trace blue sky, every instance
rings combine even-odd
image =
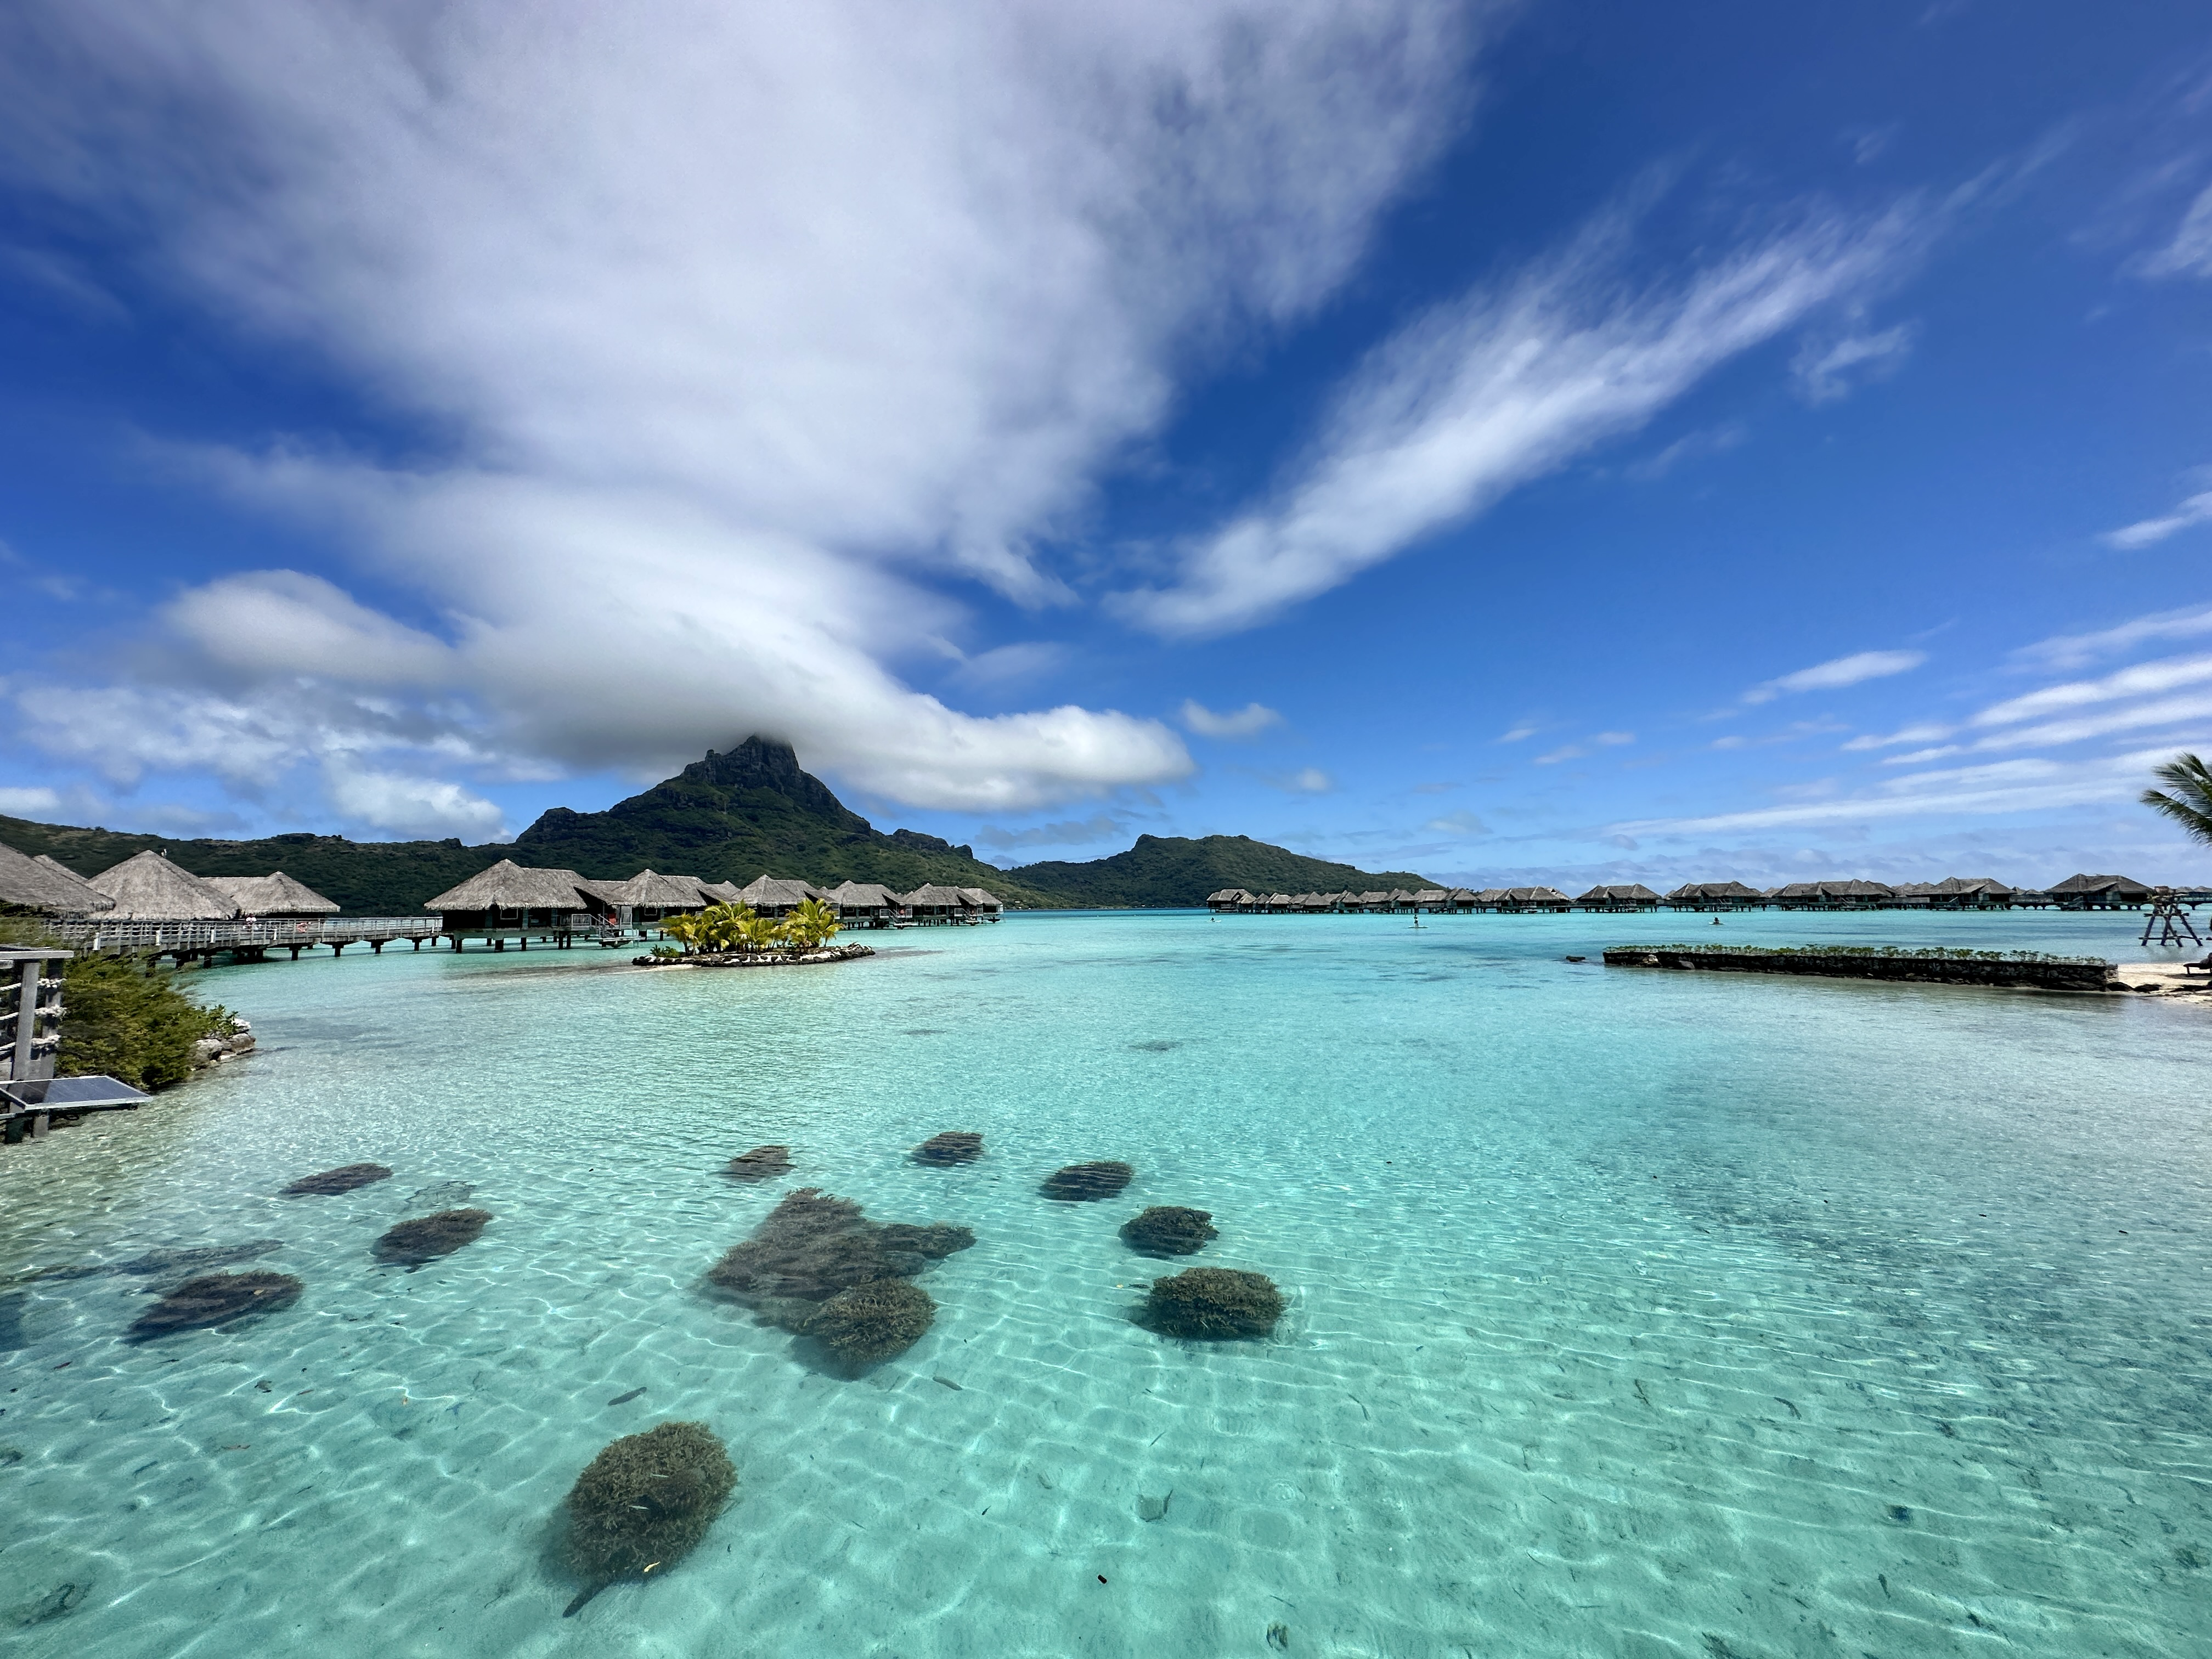
[[[0,22],[0,580],[14,626],[0,677],[0,812],[179,834],[513,835],[550,804],[597,808],[754,729],[776,733],[878,823],[929,829],[1005,863],[1115,852],[1139,834],[1245,833],[1322,855],[1473,881],[1982,874],[2042,883],[2083,868],[2203,881],[2212,865],[2133,802],[2156,762],[2212,734],[2212,24],[2193,6],[1419,3],[814,8],[173,4],[30,0]]]

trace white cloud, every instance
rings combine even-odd
[[[1285,773],[1267,775],[1262,781],[1286,793],[1317,794],[1330,793],[1336,787],[1335,782],[1329,774],[1317,768],[1309,767]]]
[[[1522,741],[1536,733],[1541,728],[1534,723],[1522,723],[1516,726],[1501,735],[1496,741],[1502,743],[1515,743]]]
[[[453,697],[475,710],[469,743],[509,763],[656,769],[757,730],[798,740],[809,763],[915,805],[1013,809],[1184,775],[1190,760],[1164,725],[1071,706],[977,720],[901,684],[886,665],[967,628],[962,611],[914,577],[980,581],[1029,606],[1071,596],[1035,550],[1084,507],[1097,470],[1164,418],[1188,358],[1307,314],[1357,265],[1376,219],[1456,128],[1469,52],[1489,14],[1435,3],[1027,4],[931,12],[834,3],[790,13],[684,0],[639,12],[570,2],[517,10],[33,0],[0,24],[0,167],[76,212],[243,332],[305,353],[445,447],[387,473],[325,453],[202,457],[248,498],[297,510],[446,637],[410,628],[311,578],[239,577],[185,597],[168,616],[224,686],[185,726],[233,728],[272,766],[315,758],[256,690],[306,672],[341,698],[360,687],[459,732]],[[225,606],[282,617],[297,637],[223,639]],[[315,641],[369,644],[313,661]]]
[[[1910,352],[1917,330],[1908,323],[1875,333],[1852,332],[1822,343],[1808,340],[1792,362],[1792,373],[1800,397],[1815,406],[1844,399],[1858,386],[1894,374]]]
[[[1762,684],[1744,694],[1745,703],[1761,704],[1782,695],[1812,690],[1841,689],[1872,679],[1892,676],[1916,669],[1928,659],[1926,653],[1907,650],[1863,652],[1830,660]]]
[[[1560,255],[1496,289],[1479,289],[1412,323],[1370,356],[1338,398],[1309,458],[1276,502],[1243,515],[1189,549],[1175,585],[1119,595],[1119,608],[1141,624],[1167,635],[1206,635],[1253,625],[1400,553],[1414,542],[1481,512],[1517,485],[1553,470],[1599,441],[1638,427],[1722,362],[1786,330],[1816,308],[1892,276],[1927,228],[1917,210],[1903,207],[1870,221],[1816,212],[1793,228],[1744,246],[1684,280],[1631,293],[1616,275],[1628,228],[1619,216],[1603,220]]]
[[[1972,724],[1977,726],[2002,726],[2106,702],[2154,695],[2212,680],[2212,654],[2166,659],[2135,665],[2096,680],[2072,682],[2046,688],[1993,705],[1972,716]]]
[[[1981,739],[1972,746],[1978,752],[2014,748],[2058,746],[2116,733],[2212,721],[2212,695],[2166,698],[2100,714],[2053,721],[2002,732]]]
[[[2131,550],[2156,544],[2184,530],[2212,520],[2212,491],[2205,491],[2184,499],[2171,514],[2157,518],[2143,520],[2102,534],[2100,539],[2117,550]]]
[[[2170,244],[2142,262],[2141,268],[2148,276],[2191,275],[2212,277],[2212,187],[2209,187],[2197,198],[2183,218]]]
[[[1179,714],[1187,727],[1197,734],[1214,738],[1247,738],[1281,722],[1280,713],[1254,701],[1241,710],[1227,713],[1214,713],[1194,700],[1185,700]]]
[[[338,759],[325,763],[327,790],[333,805],[347,817],[401,838],[438,838],[455,836],[473,841],[497,838],[504,819],[498,805],[447,781],[358,767]]]
[[[1636,740],[1636,734],[1629,732],[1610,731],[1595,733],[1589,741],[1606,746],[1617,746],[1632,744]]]
[[[1488,836],[1491,832],[1488,825],[1475,814],[1470,811],[1462,811],[1443,816],[1427,822],[1422,826],[1424,830],[1458,837],[1474,837]]]
[[[1887,735],[1865,734],[1852,738],[1840,746],[1844,751],[1866,751],[1906,744],[1922,744],[1941,740],[1952,735],[1953,726],[1932,723],[1920,723],[1908,726]]]
[[[1549,765],[1586,757],[1587,751],[1578,745],[1570,744],[1534,757],[1533,763],[1538,765]]]
[[[2155,640],[2191,638],[2212,632],[2212,607],[2153,613],[2096,633],[2053,637],[2023,648],[2013,654],[2025,664],[2053,670],[2068,670],[2083,666],[2102,657],[2124,653],[2138,645]]]
[[[63,800],[58,792],[49,787],[0,787],[0,813],[17,817],[30,817],[59,811]]]
[[[1726,453],[1747,442],[1749,430],[1740,422],[1729,422],[1711,428],[1693,432],[1674,441],[1648,458],[1624,467],[1623,475],[1635,482],[1652,482],[1662,477],[1685,461]]]
[[[1847,825],[1946,815],[1974,816],[2033,811],[2087,805],[2112,805],[2132,803],[2151,767],[2172,757],[2170,750],[2159,749],[2078,763],[2025,758],[1889,780],[1870,792],[1698,817],[1645,820],[1608,826],[1613,832],[1632,836],[1713,834],[1765,829]]]

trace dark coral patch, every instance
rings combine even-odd
[[[807,1187],[788,1194],[748,1238],[729,1250],[707,1274],[711,1283],[758,1307],[792,1300],[818,1302],[858,1284],[901,1276],[883,1245],[882,1229],[866,1221],[858,1203]]]
[[[963,1132],[944,1132],[933,1136],[915,1148],[911,1155],[915,1162],[934,1165],[951,1165],[973,1162],[983,1154],[983,1138],[980,1133]]]
[[[775,1178],[788,1174],[793,1168],[788,1146],[770,1145],[757,1147],[731,1160],[723,1172],[730,1178],[739,1182],[752,1182]]]
[[[293,1276],[264,1271],[251,1271],[233,1274],[210,1274],[189,1279],[144,1311],[132,1325],[125,1340],[143,1341],[185,1330],[219,1325],[246,1316],[277,1310],[292,1305],[304,1291],[303,1281]]]
[[[856,1365],[877,1363],[902,1352],[931,1328],[936,1305],[925,1291],[903,1279],[891,1279],[855,1286],[824,1301],[805,1323],[805,1334],[816,1337],[842,1359]]]
[[[1126,1163],[1109,1161],[1073,1165],[1061,1169],[1046,1179],[1040,1188],[1045,1197],[1065,1201],[1091,1201],[1114,1196],[1124,1189],[1133,1178],[1134,1170]]]
[[[1270,1334],[1284,1310],[1284,1300],[1272,1281],[1262,1274],[1237,1270],[1197,1267],[1152,1283],[1144,1319],[1152,1328],[1167,1335],[1211,1340],[1261,1337]]]
[[[580,1474],[567,1498],[568,1563],[588,1588],[571,1612],[599,1588],[629,1574],[663,1571],[690,1551],[703,1538],[737,1484],[737,1473],[722,1442],[702,1422],[666,1422],[647,1432],[620,1437],[604,1449]]]
[[[1140,1253],[1158,1256],[1191,1255],[1219,1236],[1211,1224],[1211,1212],[1177,1206],[1151,1206],[1123,1224],[1119,1232],[1127,1244]]]
[[[975,1243],[973,1230],[951,1224],[939,1223],[925,1226],[905,1224],[888,1224],[882,1228],[882,1242],[886,1250],[918,1255],[931,1260],[939,1260],[970,1247]]]
[[[283,1188],[281,1195],[289,1197],[344,1194],[392,1176],[392,1169],[369,1162],[340,1167],[301,1178]]]
[[[489,1212],[472,1208],[450,1210],[398,1223],[378,1238],[371,1249],[379,1260],[392,1262],[419,1263],[453,1253],[479,1237],[493,1215]]]

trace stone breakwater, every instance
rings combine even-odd
[[[257,1044],[250,1024],[242,1018],[233,1016],[222,1031],[198,1039],[193,1045],[192,1068],[197,1071],[240,1057],[252,1051]]]
[[[876,954],[872,946],[851,945],[796,952],[740,953],[733,952],[707,952],[682,957],[641,956],[633,959],[635,965],[653,967],[767,968],[819,964],[854,960]]]
[[[1634,946],[1606,950],[1603,959],[1607,966],[1758,973],[2095,993],[2124,989],[2112,963],[2091,960],[1993,958],[1974,956],[1896,951],[1736,951]]]

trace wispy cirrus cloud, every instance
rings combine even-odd
[[[1844,400],[1858,386],[1894,374],[1909,355],[1917,331],[1914,325],[1902,324],[1878,332],[1851,331],[1832,340],[1808,341],[1792,362],[1792,375],[1797,392],[1806,402],[1816,406]]]
[[[1926,653],[1912,650],[1865,651],[1834,659],[1761,684],[1743,694],[1742,701],[1748,704],[1762,704],[1784,695],[1808,691],[1842,689],[1873,679],[1897,675],[1917,668],[1928,659]]]
[[[2167,245],[2142,261],[2139,268],[2147,275],[2156,276],[2212,276],[2212,187],[2208,187],[2193,200]]]
[[[2120,550],[2132,550],[2158,544],[2183,531],[2212,520],[2212,491],[2204,491],[2184,499],[2170,514],[2136,522],[2102,534],[2099,538],[2106,544]]]
[[[2048,687],[1996,703],[1973,714],[1970,723],[1976,726],[2005,726],[2110,702],[2153,696],[2182,687],[2212,682],[2212,653],[2165,659],[2136,665],[2097,679],[2070,682]]]
[[[1934,723],[1917,723],[1888,734],[1864,734],[1853,738],[1841,745],[1842,750],[1848,752],[1873,750],[1907,744],[1924,744],[1939,741],[1950,736],[1955,728],[1948,725]]]
[[[1916,201],[1869,217],[1809,209],[1793,224],[1674,280],[1638,289],[1620,274],[1632,227],[1625,213],[1603,216],[1563,252],[1498,287],[1483,286],[1411,323],[1367,359],[1339,396],[1309,454],[1278,498],[1191,545],[1174,583],[1118,595],[1118,609],[1140,625],[1170,636],[1202,636],[1253,626],[1398,554],[1419,540],[1482,512],[1509,491],[1605,440],[1637,428],[1722,362],[1776,336],[1820,308],[1888,281],[1929,234],[1934,215]]]
[[[2052,637],[2014,652],[2014,659],[2025,667],[2061,672],[2081,667],[2104,658],[2123,654],[2149,641],[2192,638],[2212,633],[2212,606],[2156,612],[2092,633]]]
[[[1194,700],[1187,699],[1181,707],[1180,716],[1186,727],[1200,736],[1225,739],[1249,738],[1282,722],[1280,712],[1254,701],[1242,709],[1225,713],[1213,712]]]

